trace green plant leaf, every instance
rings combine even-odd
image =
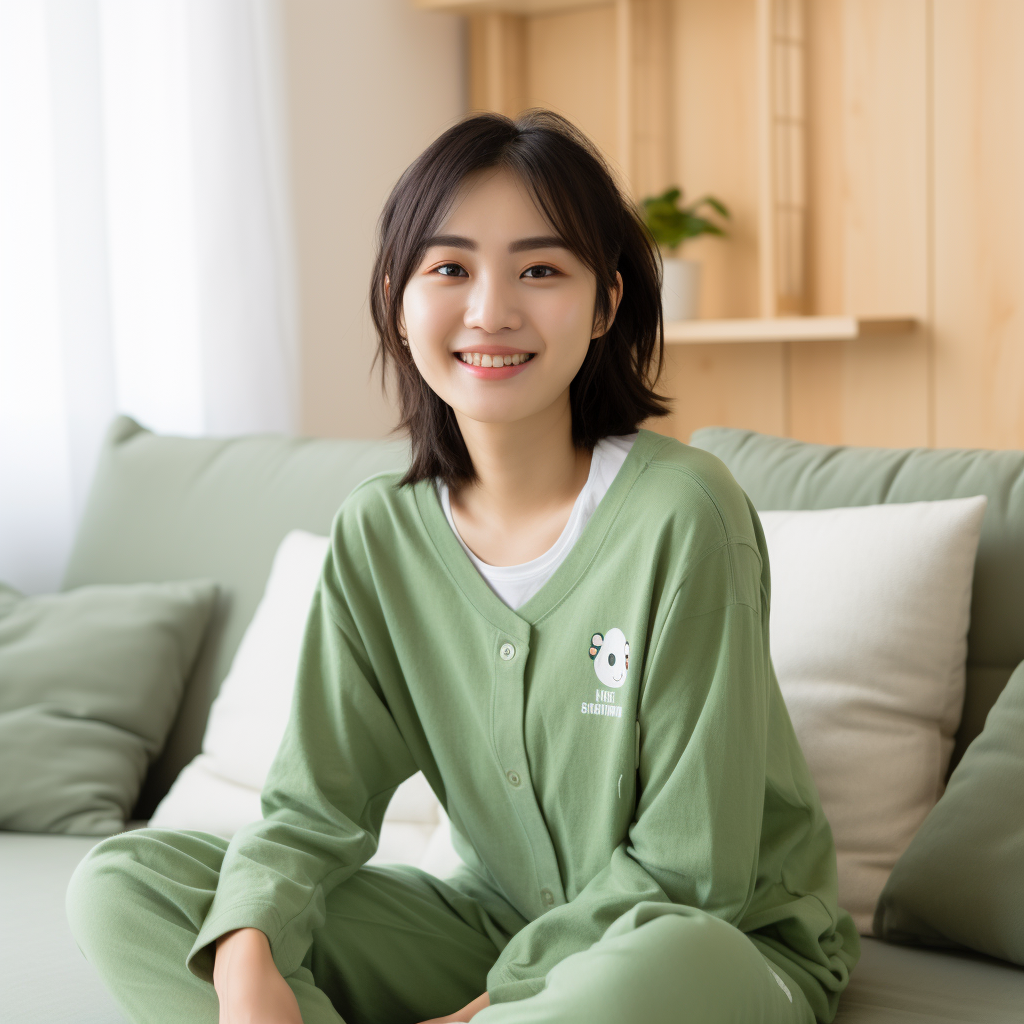
[[[726,232],[712,221],[699,215],[699,211],[706,206],[723,218],[730,218],[729,210],[719,199],[710,195],[705,195],[688,206],[680,207],[679,202],[683,195],[681,188],[671,187],[661,195],[648,197],[642,200],[644,222],[656,243],[666,249],[673,250],[685,240],[707,234],[726,238]]]
[[[702,202],[706,203],[712,207],[719,214],[726,219],[730,219],[731,215],[724,203],[712,196],[708,195],[703,198]]]

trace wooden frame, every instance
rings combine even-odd
[[[805,67],[805,0],[757,0],[758,42],[758,111],[760,210],[760,300],[762,317],[804,313],[807,307],[805,261],[807,221],[806,212],[806,124],[804,90]]]
[[[791,317],[722,319],[685,321],[665,324],[665,342],[690,344],[764,342],[817,341],[848,341],[869,337],[906,335],[915,329],[915,321],[911,318],[860,318],[849,316],[797,316]]]

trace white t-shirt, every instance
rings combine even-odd
[[[472,552],[459,535],[452,516],[448,487],[438,479],[434,479],[442,507],[455,535],[472,562],[497,595],[512,609],[518,608],[537,592],[551,576],[566,557],[602,498],[607,491],[638,435],[634,434],[605,437],[596,443],[587,480],[577,498],[565,527],[551,548],[536,558],[518,565],[494,566],[482,561]]]

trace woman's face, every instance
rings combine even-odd
[[[544,411],[558,401],[568,404],[568,386],[582,364],[592,339],[605,332],[595,322],[596,275],[565,247],[519,180],[503,171],[489,170],[470,176],[408,283],[403,296],[402,323],[414,361],[430,388],[462,416],[485,422],[513,422]]]

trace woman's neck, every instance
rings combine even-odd
[[[450,494],[452,514],[461,537],[478,558],[491,565],[513,565],[532,560],[547,551],[561,534],[590,471],[591,453],[573,448],[571,410],[567,392],[563,400],[530,418],[513,423],[480,422],[459,417],[459,425],[479,480]]]

